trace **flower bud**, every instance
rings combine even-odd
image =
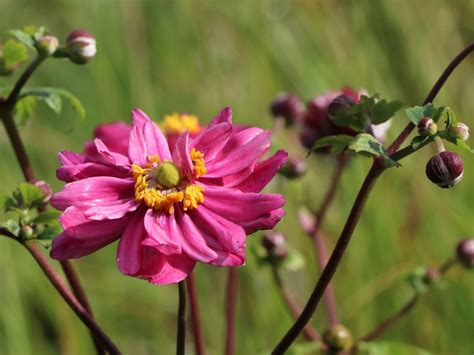
[[[280,232],[268,231],[263,232],[262,244],[268,253],[268,256],[273,259],[280,260],[286,257],[287,253],[285,239],[284,234]]]
[[[324,332],[323,337],[323,342],[328,346],[330,350],[335,351],[346,351],[352,348],[353,344],[353,340],[352,335],[348,329],[344,325],[340,324],[335,324],[337,325],[332,326]]]
[[[426,268],[425,277],[424,275],[424,280],[426,284],[433,284],[440,280],[442,275],[441,274],[438,269],[438,268],[429,266],[431,267],[429,267]]]
[[[437,124],[431,118],[427,117],[423,117],[419,122],[417,126],[419,135],[423,137],[434,136],[437,132]]]
[[[294,179],[302,176],[306,173],[307,169],[307,165],[306,161],[297,157],[290,157],[281,168],[279,172],[281,174],[286,177],[290,179]]]
[[[309,212],[306,208],[300,208],[298,211],[298,221],[300,226],[305,233],[311,236],[314,232],[314,230],[316,226],[316,219],[313,214]]]
[[[66,49],[70,59],[73,63],[80,64],[84,64],[88,62],[95,57],[97,49],[96,48],[96,39],[88,32],[84,30],[80,29],[74,31],[69,34],[66,40]]]
[[[44,204],[47,204],[50,200],[52,196],[53,193],[51,188],[49,184],[44,181],[40,180],[38,180],[32,183],[42,191],[44,197],[43,200]]]
[[[36,43],[36,47],[39,53],[44,56],[46,57],[51,55],[55,53],[59,45],[59,42],[57,38],[53,36],[49,35],[46,35],[39,38]]]
[[[299,120],[304,110],[304,105],[296,95],[292,95],[287,93],[280,93],[274,100],[271,104],[270,109],[271,113],[275,118],[279,117],[283,117],[285,119],[286,125],[291,125]]]
[[[328,114],[329,118],[333,121],[340,115],[345,111],[347,111],[353,106],[355,102],[351,97],[345,95],[341,95],[337,97],[329,104],[328,109]]]
[[[474,268],[474,238],[469,238],[471,239],[465,239],[460,242],[459,243],[457,247],[457,256],[459,261],[467,268]]]
[[[470,134],[469,127],[465,124],[459,121],[455,127],[451,127],[448,132],[451,137],[455,139],[461,139],[459,140],[465,141],[469,138]]]
[[[34,234],[34,231],[32,227],[27,225],[28,226],[25,226],[21,227],[19,234],[19,237],[22,239],[27,239],[31,238]]]
[[[452,187],[462,180],[464,170],[463,167],[463,163],[460,157],[455,152],[443,151],[429,160],[426,166],[426,174],[430,181],[443,188],[450,188]]]

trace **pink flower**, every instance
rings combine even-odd
[[[337,96],[344,95],[351,99],[355,102],[359,102],[361,96],[367,94],[364,90],[356,91],[348,87],[343,87],[342,89],[334,91],[327,91],[324,95],[313,97],[307,104],[307,108],[306,112],[303,116],[303,126],[300,135],[300,140],[304,147],[310,149],[316,140],[326,136],[343,134],[355,136],[359,133],[348,127],[343,127],[335,125],[330,119],[328,113],[328,106]],[[379,125],[373,125],[373,129],[375,134],[378,139],[384,141],[386,132],[390,128],[391,122],[388,121]],[[320,149],[319,152],[324,152],[326,149]]]
[[[51,202],[54,207],[65,212],[59,217],[65,232],[54,239],[51,256],[56,259],[78,258],[90,254],[120,238],[116,263],[123,274],[146,279],[155,284],[175,283],[185,278],[197,261],[217,266],[235,266],[244,264],[246,236],[260,229],[271,229],[284,216],[282,195],[260,193],[287,158],[287,153],[281,150],[268,159],[260,160],[270,147],[269,132],[258,128],[234,129],[231,109],[225,109],[215,117],[207,127],[193,139],[187,132],[179,136],[174,149],[170,149],[163,133],[141,110],[132,111],[132,127],[129,133],[129,142],[126,154],[111,150],[101,139],[96,138],[85,156],[65,150],[58,155],[62,165],[57,172],[57,177],[67,183],[62,191],[54,195]]]

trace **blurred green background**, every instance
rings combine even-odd
[[[295,92],[304,99],[347,84],[412,104],[420,103],[450,59],[474,38],[474,0],[311,1],[296,0],[184,1],[46,1],[0,0],[0,32],[30,24],[44,25],[63,40],[71,29],[85,27],[97,37],[98,57],[86,66],[76,66],[65,60],[49,60],[35,75],[30,85],[64,87],[77,95],[87,108],[87,119],[70,134],[65,117],[40,109],[21,131],[38,177],[51,182],[56,191],[62,186],[55,178],[56,154],[60,149],[82,150],[82,142],[90,137],[96,123],[128,119],[131,108],[139,107],[157,119],[170,112],[190,112],[207,121],[224,106],[232,106],[235,122],[271,128],[268,104],[279,90]],[[419,265],[438,264],[451,256],[458,239],[473,235],[474,159],[461,151],[465,164],[464,181],[452,190],[441,190],[427,181],[423,169],[432,152],[430,147],[404,161],[401,169],[391,169],[380,180],[371,197],[341,267],[335,277],[335,290],[341,321],[351,328],[355,336],[360,336],[407,301],[412,292],[404,280],[406,272]],[[0,238],[0,354],[90,354],[94,352],[86,330],[52,288],[28,253],[10,240]],[[174,350],[177,286],[154,286],[140,280],[122,276],[115,267],[115,245],[76,262],[99,322],[125,354],[172,354]],[[474,276],[457,267],[449,272],[447,287],[428,293],[412,312],[382,337],[386,339],[414,344],[438,354],[471,354],[474,350]],[[292,323],[276,292],[268,269],[259,267],[249,251],[247,266],[241,268],[236,354],[268,353]],[[306,200],[316,208],[329,181],[333,163],[327,158],[310,159],[310,172],[301,180],[291,182],[276,180],[270,188],[287,196],[287,215],[277,228],[285,232],[291,245],[305,254],[307,262],[303,270],[284,275],[300,304],[306,300],[317,276],[311,242],[299,229],[295,221],[297,208]],[[209,354],[222,354],[224,342],[224,296],[227,270],[200,265],[196,268],[205,338]],[[371,161],[360,158],[352,160],[324,227],[332,248]],[[473,125],[474,59],[470,58],[456,71],[438,97],[437,103],[452,106],[460,120]],[[3,129],[0,130],[0,192],[10,192],[22,177]],[[324,329],[327,320],[322,306],[311,321],[319,329]],[[407,121],[403,114],[397,115],[389,136],[393,138]],[[297,140],[289,139],[285,145],[291,153],[299,152]],[[0,78],[0,86],[11,85],[14,79]],[[251,236],[248,245],[257,246],[260,237]],[[188,352],[194,353],[189,335]]]

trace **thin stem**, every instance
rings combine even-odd
[[[469,56],[472,51],[474,51],[474,41],[465,48],[451,61],[432,88],[423,102],[422,105],[425,105],[433,101],[447,80],[456,68],[463,60]],[[403,130],[390,146],[387,150],[388,154],[392,154],[396,152],[410,134],[415,127],[415,125],[410,121]]]
[[[77,300],[64,284],[58,274],[54,271],[53,267],[49,264],[47,259],[42,252],[38,249],[36,245],[31,243],[26,242],[22,243],[38,263],[44,273],[61,296],[76,314],[89,329],[94,336],[110,354],[121,354],[117,347]]]
[[[31,183],[35,181],[35,177],[33,169],[13,118],[13,111],[22,89],[33,73],[43,61],[45,57],[37,57],[27,68],[18,80],[6,101],[0,100],[0,116],[2,120],[25,180]],[[91,308],[88,301],[85,293],[76,274],[72,265],[69,261],[65,260],[60,262],[69,283],[75,296],[88,312],[92,316]],[[95,338],[93,339],[98,355],[105,353]],[[42,213],[45,209],[42,207],[37,210]]]
[[[413,309],[413,308],[417,303],[419,299],[419,295],[415,294],[401,309],[391,316],[379,324],[375,329],[364,336],[359,340],[364,341],[370,341],[375,339],[382,335],[383,333],[395,324]]]
[[[179,355],[185,355],[185,335],[186,321],[185,323],[186,317],[186,284],[184,280],[178,283],[179,296],[178,311],[177,331],[177,335],[176,354]]]
[[[225,351],[225,355],[234,355],[235,331],[235,324],[237,303],[238,285],[238,269],[234,267],[230,267],[228,273],[228,279],[226,303],[226,336]]]
[[[342,258],[365,205],[368,197],[377,179],[385,168],[377,159],[372,166],[360,189],[350,213],[345,225],[334,250],[315,287],[309,299],[300,316],[272,352],[275,355],[284,353],[299,335],[312,316],[337,268]]]
[[[316,216],[316,222],[312,237],[313,237],[316,252],[318,256],[318,261],[321,273],[328,261],[328,255],[323,236],[320,230],[328,210],[334,198],[344,170],[347,165],[348,156],[344,154],[342,154],[338,157],[334,173],[331,180],[331,184],[321,204],[321,206]],[[330,324],[334,325],[339,323],[337,313],[333,288],[331,284],[329,284],[324,294],[324,298],[328,317]]]
[[[297,319],[301,312],[300,307],[296,303],[289,291],[284,285],[282,280],[278,269],[278,265],[274,262],[271,263],[272,274],[274,281],[281,296],[293,318]],[[320,336],[314,328],[309,324],[303,329],[303,334],[308,341],[315,341],[320,340]]]
[[[205,353],[204,344],[201,326],[198,296],[194,274],[193,271],[186,279],[187,284],[188,296],[190,300],[190,306],[192,325],[193,330],[195,351],[196,355],[204,355]]]
[[[443,152],[446,150],[442,139],[440,137],[436,136],[434,139],[434,140],[436,147],[438,153],[442,153]]]

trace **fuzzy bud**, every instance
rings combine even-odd
[[[443,188],[450,188],[452,187],[462,180],[464,171],[462,159],[454,152],[444,151],[433,157],[427,163],[425,172],[430,181]]]
[[[353,344],[353,339],[352,335],[348,329],[344,325],[340,324],[335,324],[337,325],[332,326],[324,332],[323,337],[323,342],[328,346],[330,350],[335,351],[346,351],[352,348]]]
[[[69,34],[66,40],[66,49],[70,59],[73,63],[78,64],[84,64],[88,62],[95,57],[97,49],[96,48],[96,39],[88,32],[84,30],[80,29],[74,31]]]
[[[337,97],[329,104],[328,109],[328,114],[329,118],[333,121],[340,115],[344,112],[349,110],[354,104],[354,100],[350,97],[345,95],[341,95]]]
[[[455,139],[459,139],[463,141],[465,141],[469,138],[470,134],[470,132],[469,127],[465,124],[461,122],[458,122],[456,126],[450,128],[449,133],[450,136]]]
[[[262,244],[268,253],[269,257],[276,260],[280,260],[286,257],[287,253],[285,239],[284,234],[280,232],[268,231],[263,232]]]
[[[286,177],[290,179],[294,179],[302,176],[306,173],[307,169],[307,164],[305,160],[295,157],[290,157],[281,168],[279,172],[281,174]]]
[[[459,243],[456,250],[458,259],[466,268],[474,268],[474,238],[469,238],[471,239],[465,239],[460,242]]]
[[[423,117],[419,122],[417,126],[419,135],[423,137],[434,136],[437,132],[437,124],[431,118],[427,117]]]
[[[43,200],[43,201],[46,205],[50,200],[52,196],[53,192],[49,184],[44,181],[40,180],[38,180],[32,183],[42,191],[44,197]]]
[[[51,55],[55,53],[59,46],[59,42],[57,38],[53,36],[49,35],[46,35],[39,38],[36,43],[36,47],[39,53],[44,56],[46,57]]]
[[[305,233],[311,237],[314,232],[314,230],[316,226],[316,219],[313,214],[309,212],[306,208],[302,208],[298,210],[298,221],[300,226]]]
[[[287,93],[280,93],[274,100],[271,104],[270,109],[272,114],[275,118],[282,117],[285,119],[286,125],[291,125],[299,120],[304,110],[304,105],[296,95],[292,95]]]

